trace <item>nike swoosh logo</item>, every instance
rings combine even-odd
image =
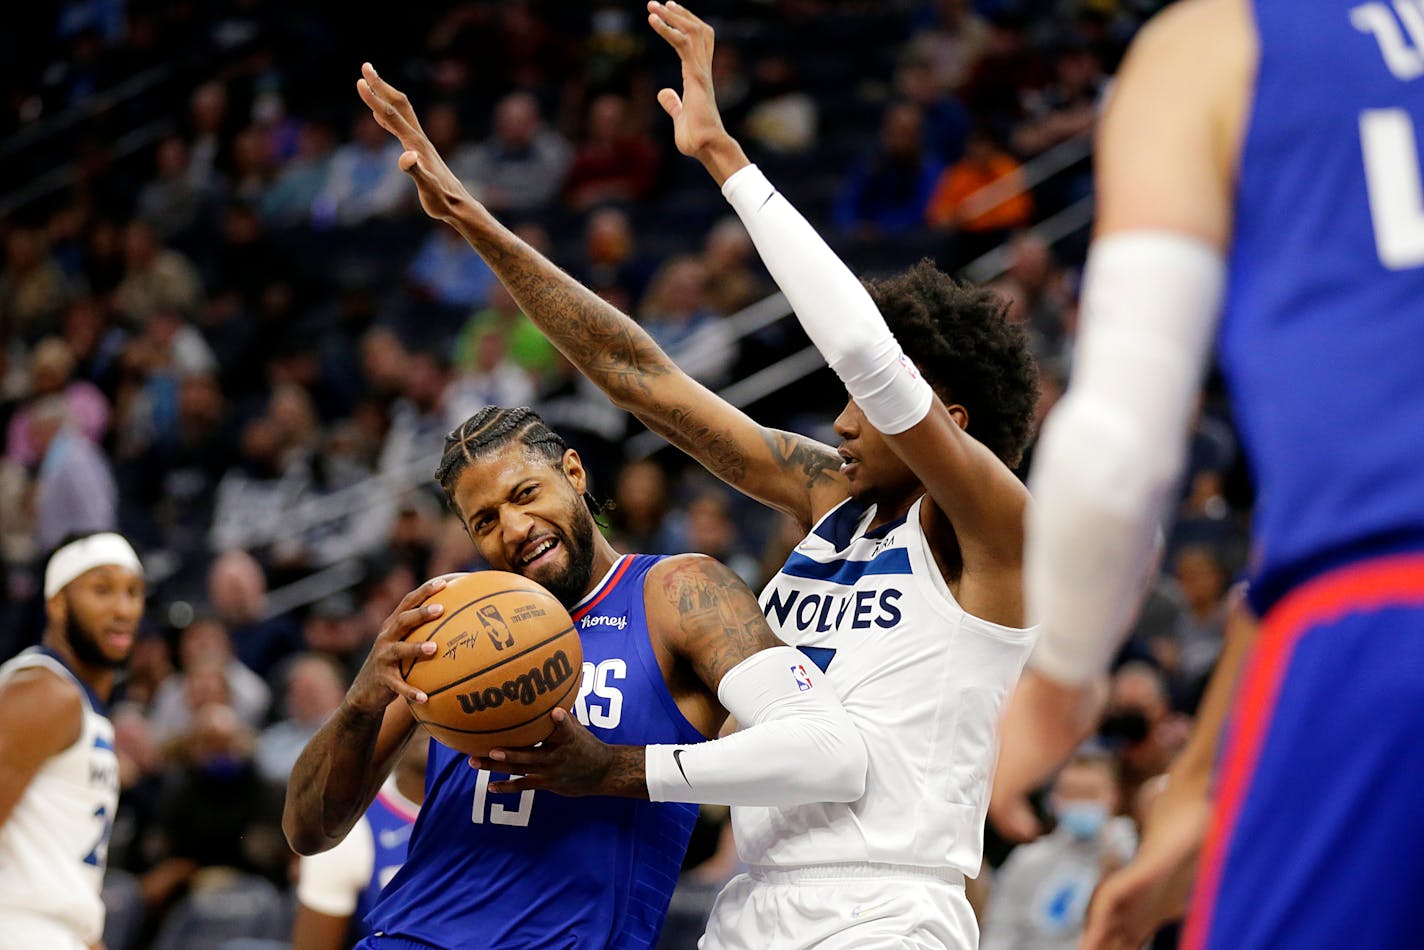
[[[674,761],[688,786],[691,787],[691,782],[687,777],[681,761],[681,757],[685,750],[680,748],[673,750],[673,755]]]
[[[879,902],[881,903],[868,906],[861,906],[854,908],[851,915],[852,919],[860,919],[875,911],[884,909],[892,903],[892,901]]]

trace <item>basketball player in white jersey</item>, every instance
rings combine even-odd
[[[143,609],[145,590],[140,561],[126,540],[114,533],[97,533],[63,543],[50,557],[43,577],[47,625],[41,643],[0,666],[0,949],[15,950],[84,948],[100,942],[105,916],[100,894],[108,840],[120,789],[113,729],[104,709],[117,671],[128,661]]]
[[[825,671],[866,742],[870,761],[866,793],[857,803],[733,809],[739,852],[752,871],[732,881],[715,908],[704,946],[733,948],[852,947],[974,947],[978,931],[962,880],[978,873],[999,709],[1027,657],[1034,633],[1024,627],[1021,599],[1022,520],[1028,495],[1010,470],[1028,436],[1037,382],[1022,334],[1003,320],[1003,304],[990,293],[960,286],[927,264],[864,288],[795,210],[768,185],[720,124],[711,83],[712,30],[681,7],[651,4],[650,23],[683,57],[684,96],[665,89],[659,99],[674,118],[678,149],[701,160],[726,193],[809,335],[846,383],[852,399],[836,422],[841,451],[757,424],[682,373],[637,325],[520,241],[473,199],[429,143],[407,99],[366,66],[358,89],[378,120],[404,144],[401,167],[415,179],[426,213],[453,226],[484,257],[532,320],[609,397],[738,489],[799,521],[810,532],[762,597],[769,623],[782,639],[809,654]],[[921,361],[928,383],[904,355],[901,344]]]

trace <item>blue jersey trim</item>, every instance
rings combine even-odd
[[[818,561],[794,551],[780,571],[787,576],[823,581],[844,586],[850,586],[866,575],[907,575],[912,573],[908,550],[901,548],[891,548],[868,560],[837,559],[824,562]]]

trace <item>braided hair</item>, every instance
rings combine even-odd
[[[535,410],[528,407],[506,408],[487,404],[446,436],[443,454],[434,476],[441,486],[451,507],[455,507],[454,492],[459,479],[467,467],[478,459],[516,442],[522,445],[555,467],[559,466],[568,448],[564,439],[544,422]],[[601,513],[601,507],[586,490],[583,497],[595,517]]]

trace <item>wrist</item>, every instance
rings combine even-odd
[[[737,171],[751,163],[738,142],[725,132],[712,140],[697,153],[697,158],[704,166],[716,183],[720,187]]]
[[[600,794],[621,797],[644,799],[649,798],[645,767],[646,755],[646,746],[620,745],[609,745],[610,759],[608,768],[600,784]]]
[[[364,723],[372,721],[378,723],[384,718],[385,708],[389,703],[379,704],[363,701],[349,692],[336,712],[337,717],[351,723]]]

